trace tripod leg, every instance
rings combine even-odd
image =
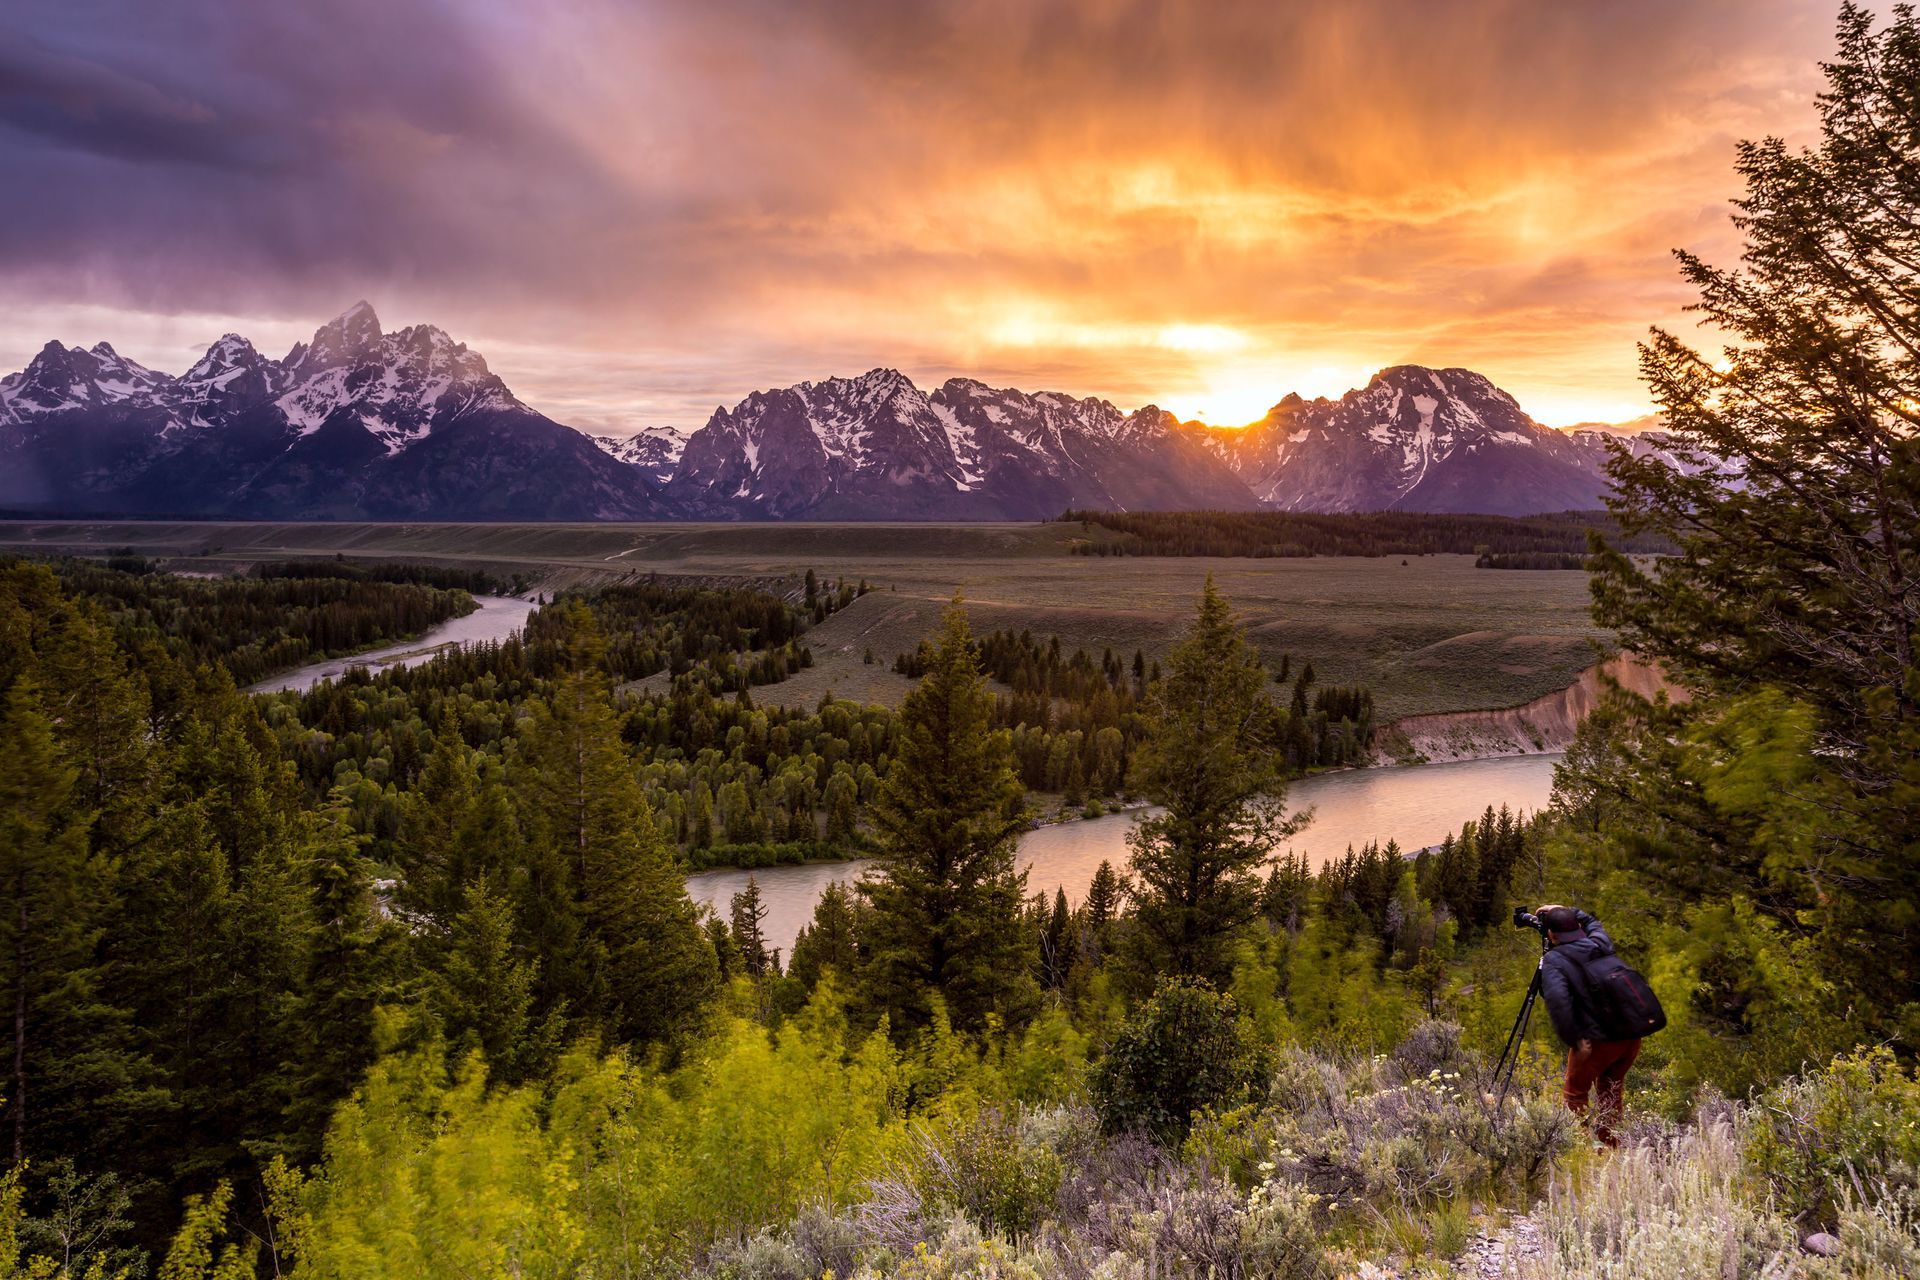
[[[1540,971],[1536,968],[1495,1074],[1495,1081],[1499,1085],[1498,1102],[1503,1104],[1510,1085],[1534,1006],[1541,989]]]

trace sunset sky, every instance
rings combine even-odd
[[[1490,375],[1541,421],[1624,420],[1648,411],[1632,344],[1655,322],[1694,332],[1670,248],[1731,259],[1735,139],[1808,133],[1837,5],[1822,0],[1327,0],[1323,3],[955,0],[439,3],[428,0],[8,0],[0,20],[0,373],[22,367],[49,337],[87,346],[102,339],[149,365],[179,373],[223,330],[241,331],[272,356],[362,296],[389,327],[430,320],[482,351],[524,400],[571,426],[618,433],[661,422],[693,427],[753,389],[893,364],[926,385],[957,373],[1243,423],[1289,391],[1336,395],[1395,362],[1469,366]]]

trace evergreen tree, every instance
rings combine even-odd
[[[312,936],[303,949],[306,969],[295,1020],[297,1027],[297,1057],[293,1072],[289,1117],[298,1153],[309,1160],[317,1154],[334,1106],[353,1092],[373,1058],[375,1006],[391,995],[394,938],[375,901],[370,867],[360,848],[366,839],[352,833],[338,802],[314,817],[306,858],[310,881]]]
[[[1597,559],[1595,616],[1636,652],[1658,660],[1693,693],[1678,739],[1693,738],[1687,786],[1652,779],[1625,804],[1610,806],[1610,823],[1654,856],[1647,873],[1689,899],[1705,867],[1790,934],[1818,938],[1820,976],[1873,1036],[1898,1025],[1910,1043],[1920,1028],[1920,666],[1920,274],[1920,166],[1915,166],[1915,84],[1920,81],[1920,16],[1902,5],[1879,30],[1867,8],[1849,2],[1840,12],[1838,56],[1826,64],[1818,145],[1796,150],[1778,138],[1741,144],[1737,166],[1747,188],[1734,221],[1746,238],[1740,266],[1722,269],[1684,251],[1677,255],[1706,317],[1732,340],[1717,360],[1659,329],[1642,348],[1641,366],[1687,469],[1614,450],[1612,506],[1624,530],[1662,533],[1679,551],[1645,568],[1615,549]],[[1629,750],[1657,754],[1655,712]]]
[[[703,927],[716,959],[717,971],[722,982],[729,980],[740,971],[742,960],[727,922],[716,914],[709,913],[703,920]]]
[[[766,975],[769,962],[763,927],[767,912],[756,877],[750,872],[746,888],[731,898],[731,934],[746,974],[757,979]]]
[[[856,901],[845,885],[833,881],[827,885],[817,903],[811,923],[801,929],[795,940],[788,966],[788,974],[801,982],[806,990],[811,991],[828,971],[836,972],[844,979],[854,978],[859,962]]]
[[[1302,926],[1310,901],[1313,877],[1304,854],[1296,856],[1289,851],[1275,860],[1262,891],[1261,912],[1274,926],[1296,934]]]
[[[665,842],[661,837],[617,735],[606,678],[588,660],[556,681],[552,698],[538,710],[529,737],[523,785],[544,881],[537,899],[546,917],[535,932],[542,973],[556,970],[553,994],[575,1013],[622,1042],[667,1039],[692,1029],[718,982],[716,963]]]
[[[1057,990],[1065,986],[1075,951],[1072,920],[1063,888],[1056,889],[1056,896],[1041,935],[1041,954],[1042,970],[1046,987]]]
[[[72,1058],[71,1019],[83,1014],[98,985],[95,946],[99,936],[99,906],[111,883],[109,869],[90,854],[86,838],[91,815],[73,805],[80,772],[61,757],[34,675],[18,677],[8,692],[0,730],[0,941],[10,1032],[5,1098],[9,1163],[17,1168],[27,1157],[43,1088],[59,1099],[77,1082],[65,1078],[78,1063]]]
[[[149,704],[147,687],[129,674],[126,656],[116,644],[100,611],[77,603],[61,611],[61,626],[42,643],[39,685],[48,715],[56,722],[63,755],[77,770],[73,801],[92,816],[89,844],[96,852],[110,858],[120,856],[142,839],[150,813],[155,775],[155,746],[146,730]]]
[[[1285,767],[1272,742],[1275,711],[1267,695],[1265,669],[1246,645],[1229,608],[1208,577],[1191,632],[1169,656],[1170,672],[1148,701],[1149,736],[1136,758],[1134,788],[1166,810],[1138,824],[1128,837],[1137,884],[1138,972],[1190,975],[1223,984],[1230,976],[1229,938],[1258,914],[1261,867],[1274,843],[1300,829],[1305,819],[1284,817]]]
[[[432,735],[433,745],[416,786],[408,794],[393,854],[401,872],[397,901],[409,913],[444,922],[462,907],[469,870],[467,864],[474,840],[481,834],[467,829],[477,807],[480,784],[478,772],[448,706],[443,705],[442,715]]]
[[[537,1021],[534,1006],[538,963],[521,953],[511,899],[495,890],[484,874],[463,886],[461,910],[453,916],[427,979],[427,1000],[455,1053],[476,1049],[483,1054],[493,1078],[512,1084],[529,1078],[546,1065],[557,1048],[562,1023],[557,1011]]]
[[[900,1030],[925,1026],[931,1015],[929,994],[940,994],[956,1028],[978,1031],[990,1013],[1007,1013],[1021,1003],[1026,976],[1019,922],[1026,876],[1015,868],[1015,842],[1025,823],[1022,788],[1015,772],[1007,734],[990,729],[994,699],[978,669],[965,614],[955,598],[922,680],[908,696],[900,713],[900,745],[869,812],[879,843],[875,873],[859,887],[873,909],[863,937],[868,954],[863,976],[868,1001]]]

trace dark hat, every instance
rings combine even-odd
[[[1541,911],[1538,916],[1551,932],[1558,934],[1580,932],[1578,916],[1572,908],[1564,906],[1552,906]]]

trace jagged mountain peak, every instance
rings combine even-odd
[[[1420,510],[1516,514],[1597,506],[1607,484],[1594,455],[1531,419],[1511,396],[1474,370],[1402,364],[1378,370],[1366,383],[1335,400],[1288,397],[1248,431],[1214,431],[1210,441],[1267,507],[1301,511]]]
[[[120,355],[104,341],[90,350],[49,340],[23,370],[0,380],[0,423],[76,410],[141,401],[167,379],[162,375]]]
[[[657,512],[654,478],[621,466],[580,434],[522,405],[477,353],[436,326],[419,323],[386,335],[371,305],[362,300],[330,320],[279,362],[264,356],[241,334],[223,334],[177,379],[145,369],[101,343],[90,352],[49,342],[27,368],[0,381],[0,503],[63,512],[239,514],[303,518],[644,518]]]
[[[1484,375],[1472,370],[1458,367],[1438,368],[1408,364],[1387,367],[1377,372],[1359,393],[1350,392],[1342,401],[1370,393],[1381,395],[1389,392],[1434,397],[1442,401],[1453,400],[1476,404],[1493,403],[1524,416],[1516,400]]]
[[[641,468],[656,484],[665,484],[672,476],[685,450],[689,434],[671,426],[654,425],[642,428],[631,436],[594,435],[589,438],[597,447],[618,461]]]
[[[223,335],[207,348],[200,360],[183,375],[188,380],[202,380],[242,364],[264,362],[249,340],[238,334],[232,332]]]
[[[89,350],[50,342],[0,389],[0,501],[56,509],[340,516],[378,512],[454,517],[511,510],[533,517],[1033,519],[1071,507],[1121,509],[1455,510],[1518,513],[1595,505],[1605,488],[1606,441],[1597,434],[1548,431],[1483,375],[1463,368],[1394,364],[1335,400],[1287,394],[1249,428],[1183,423],[1151,403],[1127,413],[1102,397],[998,387],[973,377],[950,377],[928,392],[893,366],[751,392],[691,433],[653,426],[625,438],[585,436],[549,421],[517,400],[480,354],[431,323],[383,333],[371,304],[357,302],[275,362],[238,334],[224,334],[178,379],[142,368],[102,341]],[[1667,450],[1659,433],[1647,433],[1634,451]]]
[[[377,315],[370,304],[361,300],[319,328],[309,343],[297,345],[282,363],[290,369],[310,371],[331,367],[350,362],[369,353],[378,346],[383,336]]]
[[[831,377],[815,382],[803,382],[790,389],[811,402],[847,400],[864,405],[880,405],[903,396],[924,399],[919,389],[908,376],[895,368],[877,367],[859,375],[850,377]]]

